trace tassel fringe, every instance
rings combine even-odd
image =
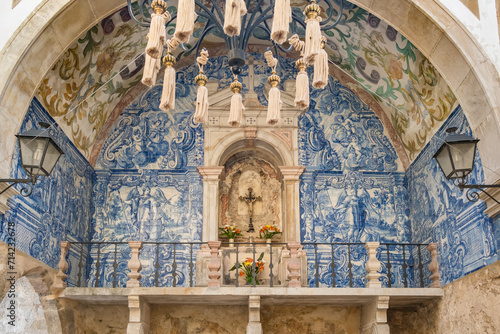
[[[241,29],[241,17],[247,13],[246,5],[244,0],[226,0],[225,8],[224,25],[223,29],[227,36],[235,36],[240,35]]]
[[[316,59],[314,66],[314,72],[313,87],[317,88],[322,89],[328,84],[328,56],[325,50],[321,49]]]
[[[162,14],[152,14],[151,24],[148,36],[148,41],[146,49],[146,53],[151,57],[157,59],[161,58],[164,43],[165,41],[165,29],[166,17]]]
[[[144,56],[146,57],[145,62],[142,80],[140,81],[145,85],[151,87],[155,85],[157,76],[159,70],[161,65],[160,66],[161,61],[152,57],[151,57],[147,54]]]
[[[171,109],[175,109],[175,88],[176,82],[175,84],[176,75],[175,70],[173,66],[175,63],[175,58],[171,54],[167,54],[164,58],[164,63],[166,66],[163,85],[163,89],[159,108],[163,110],[167,111]]]
[[[280,98],[280,91],[278,87],[272,87],[269,92],[268,109],[267,118],[266,122],[270,125],[274,125],[278,123],[280,119],[281,115],[281,112],[282,102]]]
[[[310,65],[314,64],[316,56],[318,55],[320,48],[321,41],[321,37],[320,22],[319,24],[320,17],[312,19],[307,19],[306,34],[304,50],[304,60]]]
[[[306,65],[304,59],[299,59],[296,65],[299,70],[296,81],[296,90],[295,103],[296,107],[301,109],[305,109],[309,107],[309,79],[306,71]]]
[[[285,42],[287,37],[289,26],[290,21],[291,23],[291,13],[290,0],[276,0],[274,9],[274,13],[272,29],[271,34],[271,39],[277,43],[281,44]]]
[[[243,113],[245,109],[242,102],[242,95],[239,93],[234,93],[231,99],[230,113],[228,122],[230,126],[236,127],[240,126]]]
[[[201,84],[198,88],[196,104],[196,111],[194,115],[194,121],[198,123],[205,123],[208,119],[208,109],[209,105],[208,100],[208,91],[206,87],[202,85]]]
[[[174,35],[181,43],[187,43],[194,30],[194,23],[196,18],[195,7],[195,0],[179,0],[178,4],[177,19],[176,29]]]

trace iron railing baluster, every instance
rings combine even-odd
[[[77,287],[81,287],[82,268],[83,264],[83,246],[84,244],[82,242],[81,247],[80,253],[79,266],[78,264],[79,269],[78,274]]]
[[[155,270],[155,287],[158,287],[159,285],[159,266],[160,268],[159,261],[159,244],[157,241],[156,246],[156,253]]]
[[[116,286],[117,268],[117,243],[115,243],[114,246],[114,255],[113,272],[113,288],[117,287]]]
[[[390,260],[390,245],[388,244],[386,244],[387,256],[387,270],[388,286],[389,288],[392,287],[392,275],[391,270],[392,266]]]
[[[331,247],[331,260],[332,278],[332,287],[336,287],[336,283],[335,278],[336,277],[335,268],[334,250],[334,245],[332,242]]]
[[[177,264],[176,263],[176,243],[173,243],[173,262],[172,266],[173,282],[173,287],[176,287],[177,280],[176,273]]]
[[[408,287],[408,283],[407,276],[408,278],[407,270],[406,257],[405,244],[402,244],[403,256],[403,268],[404,286],[405,288]]]
[[[353,285],[353,277],[352,270],[351,253],[351,244],[347,244],[348,248],[348,264],[349,274],[348,272],[349,280],[349,285],[352,289]]]
[[[319,266],[318,259],[317,248],[317,244],[314,244],[315,263],[315,286],[318,287],[319,287]]]
[[[424,288],[424,281],[423,268],[421,252],[421,245],[417,245],[418,249],[419,264],[418,266],[419,270],[420,282],[420,287]]]
[[[99,274],[100,268],[100,247],[101,243],[98,242],[97,245],[98,245],[97,254],[96,271],[96,276],[95,287],[98,287],[99,285]]]
[[[189,269],[190,283],[190,287],[193,287],[193,274],[194,276],[193,270],[194,266],[193,261],[193,243],[190,243],[190,256]]]

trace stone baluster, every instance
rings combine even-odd
[[[300,261],[298,257],[298,250],[300,246],[300,242],[287,242],[287,246],[290,251],[290,259],[288,263],[288,267],[289,275],[288,273],[289,283],[288,287],[301,287],[300,279],[301,275],[300,271],[301,265]]]
[[[67,260],[66,262],[66,257],[69,251],[71,245],[70,242],[66,241],[61,241],[61,251],[59,265],[58,263],[59,270],[55,277],[53,288],[60,291],[66,288],[67,287],[66,278],[68,277],[66,274],[66,270],[67,270],[69,266]]]
[[[143,246],[141,241],[129,241],[128,243],[131,250],[131,258],[128,263],[128,267],[131,271],[126,275],[130,278],[127,282],[127,287],[135,288],[141,286],[140,280],[142,276],[139,272],[142,268],[142,266],[139,258],[142,247]]]
[[[208,244],[210,248],[211,258],[208,264],[209,272],[208,277],[209,275],[208,287],[216,288],[220,287],[220,278],[221,274],[219,270],[221,266],[221,261],[219,257],[219,250],[221,245],[221,241],[209,241]]]
[[[381,275],[378,271],[379,271],[381,267],[381,262],[376,258],[378,248],[380,244],[379,242],[367,242],[364,246],[368,253],[368,259],[365,266],[367,273],[366,278],[367,280],[366,287],[370,288],[374,287],[379,289],[381,287],[381,283],[379,279]]]
[[[439,277],[440,279],[439,270],[439,266],[437,258],[437,243],[431,243],[427,245],[427,250],[430,252],[431,256],[431,262],[428,267],[432,274],[431,273],[430,279],[433,281],[430,285],[431,288],[439,288],[440,286]]]

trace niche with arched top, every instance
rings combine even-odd
[[[278,166],[273,163],[275,159],[265,152],[256,150],[245,150],[234,154],[227,159],[224,165],[224,172],[221,178],[220,187],[220,212],[219,227],[233,224],[241,230],[243,236],[237,239],[244,242],[250,237],[257,239],[259,235],[259,229],[267,224],[275,224],[282,231],[282,184]],[[252,195],[256,198],[252,205],[252,213],[254,232],[249,232],[250,214],[250,206],[243,198],[248,197],[250,187],[252,191]],[[281,235],[276,235],[273,240],[277,241],[281,239]]]

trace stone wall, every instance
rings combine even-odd
[[[499,301],[500,291],[500,260],[490,265],[457,280],[443,287],[444,297],[440,300],[429,302],[420,307],[399,309],[393,308],[388,310],[388,322],[391,328],[391,333],[406,334],[439,334],[443,333],[450,334],[494,334],[500,332],[500,305]]]
[[[195,305],[152,305],[151,310],[151,334],[175,334],[188,333],[192,334],[203,333],[215,333],[222,334],[245,333],[248,320],[248,306],[217,306]]]
[[[354,307],[339,307],[320,305],[322,306],[263,306],[261,309],[261,320],[264,333],[282,334],[295,333],[304,333],[317,334],[321,333],[338,334],[358,334],[360,329],[360,316],[361,312],[360,308]]]

